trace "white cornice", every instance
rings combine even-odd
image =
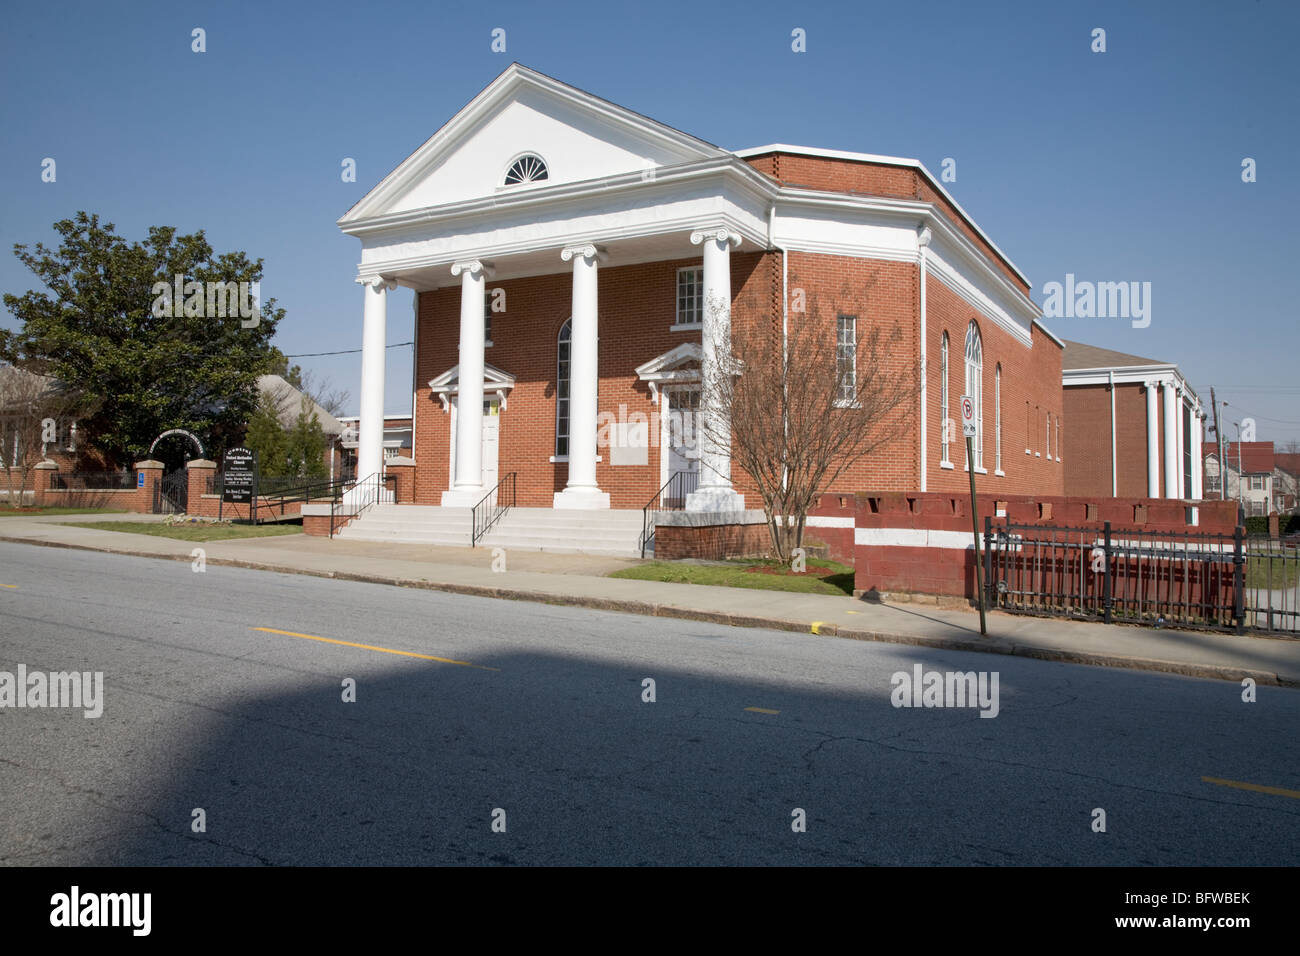
[[[967,223],[1026,285],[1032,286],[1029,280],[1006,254],[999,248],[968,213],[919,160],[908,158],[781,144],[772,144],[766,146],[733,151],[734,155],[746,158],[777,152],[843,160],[891,165],[916,169],[923,175],[931,186],[964,218]]]
[[[1147,382],[1174,385],[1183,392],[1185,404],[1200,407],[1200,397],[1187,381],[1177,366],[1170,364],[1152,364],[1138,366],[1085,368],[1063,370],[1063,387],[1107,384],[1112,374],[1115,384],[1143,384]]]

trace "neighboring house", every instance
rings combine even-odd
[[[336,417],[304,393],[277,374],[260,375],[257,381],[259,392],[270,397],[275,404],[282,427],[289,429],[294,427],[302,411],[315,414],[327,439],[325,458],[331,481],[336,477],[342,456],[341,444],[346,428],[343,420]]]
[[[514,63],[338,220],[342,231],[360,239],[364,327],[357,472],[378,472],[389,440],[383,409],[387,292],[399,285],[415,290],[414,501],[425,504],[474,505],[508,473],[515,473],[519,506],[640,509],[678,472],[696,473],[699,487],[686,501],[687,510],[728,513],[761,503],[747,475],[732,471],[729,447],[697,440],[712,403],[701,392],[702,367],[722,362],[733,328],[763,332],[780,348],[786,324],[807,319],[798,303],[818,303],[828,340],[841,346],[826,375],[864,360],[926,371],[908,399],[904,434],[844,474],[834,490],[969,490],[958,399],[970,394],[977,410],[974,471],[987,494],[1063,494],[1061,342],[1040,324],[1029,281],[922,165],[908,159],[779,144],[731,152]],[[855,334],[898,326],[905,337],[893,355],[856,356]]]
[[[1246,516],[1263,516],[1273,512],[1284,513],[1295,510],[1300,486],[1295,472],[1288,469],[1295,464],[1291,456],[1276,454],[1272,442],[1225,442],[1224,452],[1226,467],[1226,490],[1221,494],[1219,480],[1221,472],[1217,447],[1212,447],[1205,453],[1206,496],[1239,500]]]
[[[401,457],[413,457],[413,424],[412,415],[384,415],[383,458],[385,462]],[[357,478],[357,453],[359,446],[359,416],[343,416],[338,419],[344,429],[339,441],[340,457],[339,477],[345,480]]]
[[[1064,439],[1066,495],[1201,499],[1203,478],[1200,465],[1204,436],[1204,411],[1199,397],[1175,364],[1067,340],[1063,358],[1064,417],[1069,428]]]

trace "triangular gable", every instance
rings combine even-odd
[[[519,189],[541,190],[547,187],[729,155],[718,147],[515,63],[498,77],[342,217],[339,226],[378,216],[484,197]],[[511,162],[526,153],[535,153],[546,162],[548,179],[524,186],[502,187],[504,175]]]
[[[516,380],[514,376],[486,363],[484,367],[484,388],[488,391],[513,388]],[[452,367],[429,382],[430,389],[436,393],[453,393],[458,390],[459,364]]]
[[[697,374],[702,355],[701,344],[693,342],[683,343],[637,367],[636,371],[639,378],[646,381],[657,381],[675,377],[673,373],[683,371],[687,365],[696,365],[695,374]]]

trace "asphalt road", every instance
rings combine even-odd
[[[81,710],[0,707],[0,864],[223,864],[1153,864],[1293,865],[1300,842],[1300,691],[1260,686],[1255,704],[1233,683],[712,625],[219,567],[196,573],[185,563],[0,543],[0,671],[103,671],[104,714],[88,720]],[[897,708],[891,704],[891,675],[926,670],[998,672],[999,713],[986,719],[974,708]],[[1282,790],[1270,793],[1203,781],[1203,777]],[[356,680],[356,702],[343,701],[344,679]],[[1093,832],[1095,807],[1106,813],[1106,832]],[[653,678],[656,701],[643,702],[645,678]],[[192,830],[195,809],[204,811],[206,832]],[[805,811],[806,832],[793,829],[796,808]]]

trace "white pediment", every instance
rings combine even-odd
[[[543,191],[551,187],[729,155],[726,151],[514,63],[339,220],[340,225],[375,217],[529,190]],[[546,180],[517,186],[503,186],[505,173],[513,161],[530,152],[542,158],[549,172]]]
[[[516,380],[514,376],[491,365],[485,363],[483,393],[487,396],[495,395],[500,398],[504,409],[510,391],[514,387]],[[448,410],[450,396],[459,394],[459,363],[428,382],[432,394],[438,397],[442,404],[444,411]]]
[[[657,405],[659,401],[659,386],[666,383],[679,382],[685,383],[698,382],[701,376],[702,346],[695,342],[685,342],[637,367],[636,372],[640,380],[648,382],[651,393],[652,402]]]

